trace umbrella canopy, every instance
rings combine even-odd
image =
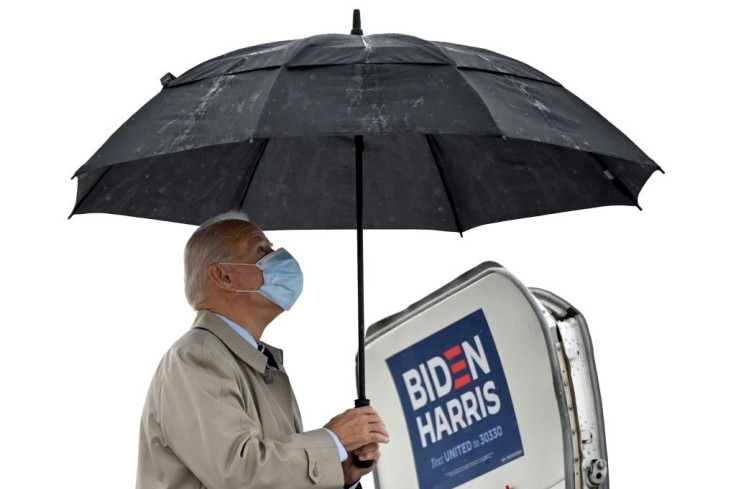
[[[395,34],[361,36],[332,34],[256,46],[232,52],[198,65],[179,77],[164,76],[162,91],[136,113],[76,172],[78,191],[73,214],[101,212],[195,224],[221,212],[240,208],[263,229],[350,229],[356,227],[355,134],[364,136],[364,228],[463,231],[485,223],[606,205],[635,205],[642,186],[658,166],[612,124],[557,82],[528,65],[487,50]]]
[[[256,46],[229,53],[196,66],[178,78],[168,74],[162,78],[163,90],[120,127],[90,160],[77,171],[78,189],[73,214],[101,212],[196,224],[222,212],[240,208],[262,229],[358,229],[358,405],[365,405],[362,232],[363,228],[463,231],[486,223],[605,205],[637,205],[637,197],[646,180],[659,167],[609,122],[555,81],[528,65],[487,50],[393,34],[363,36],[356,10],[352,35],[331,34]]]

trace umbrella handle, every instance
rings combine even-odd
[[[353,463],[356,467],[363,468],[368,468],[373,465],[373,461],[369,460],[365,460],[365,461],[354,458]],[[370,400],[365,398],[355,399],[355,407],[357,408],[370,405]]]

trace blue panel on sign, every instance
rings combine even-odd
[[[519,429],[505,376],[490,329],[483,312],[479,309],[386,360],[400,397],[411,441],[420,489],[449,489],[482,475],[524,455]]]

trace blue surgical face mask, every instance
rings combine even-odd
[[[263,272],[264,282],[259,290],[237,290],[237,292],[246,293],[257,292],[285,310],[290,310],[303,290],[303,276],[299,265],[295,258],[285,249],[281,248],[265,256],[255,264],[231,263],[221,263],[225,265],[248,265],[257,267]]]

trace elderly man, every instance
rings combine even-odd
[[[370,407],[350,409],[332,419],[324,428],[303,432],[299,411],[279,350],[259,341],[267,325],[280,314],[291,307],[302,290],[301,271],[296,261],[283,249],[275,251],[261,230],[238,215],[228,214],[213,219],[202,225],[188,241],[185,252],[185,287],[188,301],[198,312],[192,328],[171,347],[162,360],[153,378],[144,408],[141,425],[137,485],[138,489],[303,488],[336,488],[356,486],[359,479],[373,469],[356,467],[355,458],[377,462],[380,456],[378,444],[388,442],[388,433],[379,415]]]

